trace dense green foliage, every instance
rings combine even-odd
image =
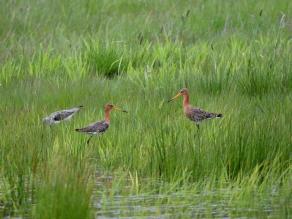
[[[242,0],[238,1],[224,0],[170,1],[136,1],[132,0],[112,1],[56,1],[23,0],[19,1],[0,1],[0,171],[0,215],[20,215],[32,218],[92,218],[96,215],[121,216],[155,216],[173,214],[178,217],[213,216],[286,217],[291,214],[292,196],[291,186],[292,182],[292,114],[292,3],[288,0]],[[189,87],[192,105],[224,114],[224,119],[203,122],[200,131],[182,115],[181,100],[167,104],[166,100],[174,95],[183,87]],[[112,102],[128,110],[129,115],[113,111],[111,127],[105,135],[92,139],[91,145],[86,145],[87,136],[74,132],[74,128],[82,127],[103,117],[103,104]],[[73,120],[51,128],[42,125],[42,118],[55,110],[81,105],[86,106]],[[145,206],[144,210],[128,210],[135,206]],[[192,210],[186,206],[196,206]]]

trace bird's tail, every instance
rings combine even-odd
[[[80,132],[81,130],[82,129],[79,128],[75,129],[75,131]]]
[[[220,113],[216,115],[216,118],[222,118],[223,116],[224,115]]]

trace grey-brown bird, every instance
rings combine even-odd
[[[90,135],[89,139],[87,140],[87,144],[89,144],[90,140],[91,139],[93,135],[98,135],[103,133],[109,128],[110,124],[110,112],[113,110],[118,110],[127,113],[127,111],[120,108],[112,104],[106,104],[104,108],[105,115],[105,119],[104,120],[95,122],[83,128],[74,129],[78,132],[85,133]]]
[[[60,123],[60,122],[70,120],[76,113],[80,111],[81,108],[83,108],[83,106],[77,106],[79,107],[69,108],[71,109],[66,109],[51,113],[51,114],[44,118],[43,119],[43,123],[47,124],[48,125],[52,125]]]
[[[199,125],[203,120],[215,118],[220,118],[224,116],[220,113],[213,113],[205,111],[199,108],[192,107],[189,102],[189,92],[187,88],[184,88],[180,90],[178,94],[168,101],[168,102],[172,101],[181,96],[183,96],[183,108],[185,116],[196,124],[196,125],[199,130]]]

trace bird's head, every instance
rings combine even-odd
[[[112,104],[106,104],[104,108],[105,111],[108,112],[113,111],[111,110],[116,110],[121,111],[127,113],[127,111],[122,109],[119,107]]]
[[[174,97],[167,101],[170,102],[178,98],[178,97],[188,95],[188,89],[186,88],[184,88],[180,90]]]

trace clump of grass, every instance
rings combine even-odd
[[[89,43],[85,43],[83,57],[83,62],[86,63],[87,68],[91,75],[98,75],[103,76],[107,78],[111,78],[118,75],[125,73],[127,69],[128,65],[128,61],[124,54],[118,50],[118,49],[111,45],[103,45],[99,43],[95,42],[96,43],[93,42]]]
[[[92,149],[88,148],[86,149],[77,144],[72,147],[66,144],[62,145],[56,138],[48,155],[48,159],[45,165],[41,166],[42,170],[39,173],[37,178],[38,180],[37,188],[35,190],[35,205],[32,211],[33,218],[91,218],[91,213],[90,204],[92,188],[91,183],[91,179],[93,167],[92,163],[89,159],[92,155]]]
[[[83,169],[72,160],[68,162],[68,160],[64,162],[60,160],[56,161],[57,154],[52,160],[52,162],[48,164],[48,168],[53,168],[46,171],[44,178],[46,180],[41,180],[35,193],[36,199],[36,203],[34,209],[32,210],[33,218],[47,219],[52,218],[86,218],[91,218],[90,200],[91,196],[91,192],[88,179],[87,169]],[[76,166],[75,167],[73,172],[72,166]],[[85,170],[85,174],[81,172]]]

